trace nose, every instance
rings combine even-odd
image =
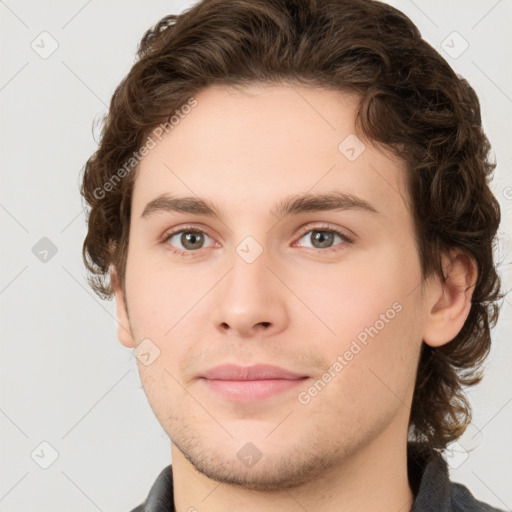
[[[232,268],[216,289],[213,319],[216,328],[223,334],[227,334],[242,338],[248,338],[254,336],[273,336],[286,329],[289,321],[289,315],[286,305],[286,289],[277,277],[274,269],[270,270],[268,266],[269,262],[264,252],[254,261],[249,263],[235,253],[232,259]]]

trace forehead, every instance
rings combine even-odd
[[[209,198],[221,208],[234,214],[251,209],[263,215],[271,211],[284,196],[308,192],[321,194],[335,189],[357,196],[374,205],[385,215],[391,217],[403,214],[406,208],[405,163],[382,148],[378,148],[356,131],[355,118],[358,102],[357,96],[343,92],[295,85],[252,85],[243,88],[210,87],[195,96],[196,106],[180,117],[174,126],[140,162],[135,183],[133,202],[134,216],[140,216],[149,201],[163,193]]]

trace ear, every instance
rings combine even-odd
[[[473,257],[455,250],[451,250],[448,255],[442,254],[442,263],[443,273],[446,278],[444,284],[437,272],[433,280],[428,284],[427,301],[428,311],[424,329],[423,338],[424,342],[433,347],[439,347],[453,340],[463,327],[471,308],[471,301],[478,274],[477,265]]]
[[[116,269],[112,266],[110,274],[110,281],[115,297],[118,328],[118,337],[121,344],[128,348],[134,348],[134,342],[128,315],[125,293],[119,281]]]

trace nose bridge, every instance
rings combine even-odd
[[[217,305],[215,311],[214,320],[218,328],[235,331],[240,335],[248,335],[253,331],[260,330],[263,326],[269,332],[276,332],[284,328],[287,320],[287,313],[284,301],[284,294],[277,279],[267,267],[272,265],[270,255],[261,244],[251,237],[246,237],[234,250],[229,263],[231,269],[225,278],[216,295]]]
[[[245,301],[248,297],[252,297],[252,303],[255,304],[261,297],[266,295],[268,300],[273,294],[269,291],[272,286],[269,278],[273,277],[267,267],[269,263],[269,256],[266,250],[259,244],[260,250],[252,240],[242,241],[236,248],[231,259],[231,271],[227,277],[225,289],[225,300],[229,300],[229,296],[239,301],[239,307],[247,307]]]

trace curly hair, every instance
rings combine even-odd
[[[83,245],[83,257],[92,289],[105,300],[112,297],[110,268],[114,267],[123,292],[128,244],[131,200],[137,167],[132,155],[142,146],[149,133],[196,94],[211,85],[242,86],[254,83],[272,84],[293,83],[355,93],[360,99],[355,124],[367,138],[388,148],[407,163],[407,182],[423,279],[435,272],[445,281],[440,256],[452,248],[475,259],[478,272],[468,317],[462,329],[452,341],[436,349],[422,343],[409,423],[409,439],[423,442],[430,451],[441,451],[462,435],[471,420],[471,408],[462,387],[477,384],[482,378],[481,365],[491,349],[490,329],[498,322],[501,283],[492,258],[500,219],[500,206],[488,186],[496,165],[489,157],[490,144],[482,128],[479,100],[466,80],[456,74],[438,52],[422,39],[418,28],[403,13],[386,4],[370,0],[204,0],[180,14],[167,16],[144,34],[139,46],[137,61],[115,91],[104,120],[99,147],[85,164],[81,193],[88,205],[88,232]]]

